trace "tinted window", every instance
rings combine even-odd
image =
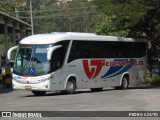
[[[77,59],[86,58],[138,58],[144,56],[146,53],[146,44],[141,42],[118,42],[100,41],[73,41],[69,56],[68,61],[69,62],[70,62]]]
[[[142,57],[146,54],[146,43],[139,42],[138,44],[138,42],[134,44],[134,49],[135,55],[137,58]]]
[[[56,43],[56,45],[61,45],[63,46],[59,48],[54,51],[52,55],[51,61],[52,71],[54,71],[61,67],[63,64],[65,57],[68,47],[69,41],[64,41]]]
[[[76,59],[87,58],[105,58],[110,57],[110,47],[108,43],[107,42],[91,41],[73,41],[69,56],[68,61],[69,62],[70,62]]]

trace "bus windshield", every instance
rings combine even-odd
[[[13,70],[13,72],[18,74],[21,75],[33,76],[42,75],[46,74],[50,72],[50,62],[51,61],[47,60],[47,54],[48,50],[53,46],[51,45],[19,45],[15,59]]]

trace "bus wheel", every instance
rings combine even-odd
[[[33,94],[37,96],[41,96],[45,95],[46,92],[44,91],[32,91]]]
[[[128,81],[128,77],[124,76],[122,79],[122,83],[120,87],[122,89],[127,89],[129,84]]]
[[[76,89],[76,83],[75,79],[71,79],[70,81],[69,79],[66,85],[66,93],[69,94],[74,94]]]
[[[89,89],[93,92],[98,92],[103,90],[103,88],[91,88]]]

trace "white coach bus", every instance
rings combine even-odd
[[[32,35],[21,40],[18,46],[13,47],[9,49],[8,54],[8,58],[10,61],[11,52],[15,49],[17,49],[14,62],[12,80],[13,88],[16,89],[28,90],[32,91],[36,95],[43,95],[49,91],[65,91],[69,94],[73,94],[76,89],[80,89],[89,88],[93,91],[101,91],[105,87],[114,87],[117,89],[125,89],[129,86],[134,86],[143,82],[144,82],[146,74],[146,42],[143,40],[128,38],[108,36],[104,36],[98,35],[91,33],[76,33],[72,32],[60,33],[54,32],[56,33],[44,34]]]

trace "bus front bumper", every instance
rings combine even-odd
[[[26,90],[33,91],[31,90],[36,91],[50,91],[50,83],[49,85],[50,81],[45,81],[40,83],[34,84],[25,84],[19,83],[13,80],[12,81],[12,85],[14,90]]]

